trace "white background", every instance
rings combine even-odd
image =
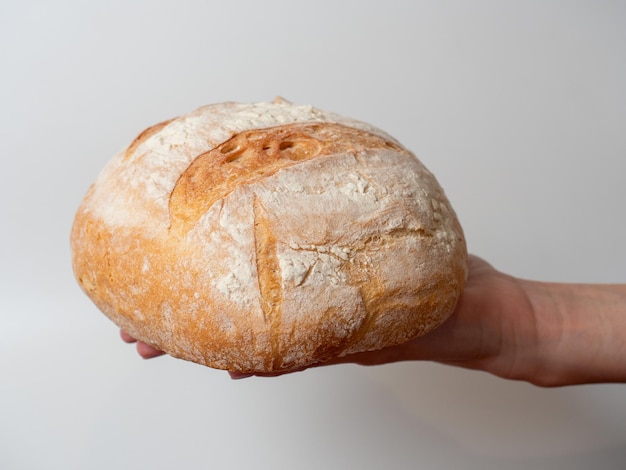
[[[473,372],[423,362],[368,368],[349,365],[315,370],[280,378],[231,381],[226,373],[165,357],[145,362],[119,340],[117,330],[78,289],[71,272],[68,239],[73,215],[83,195],[107,160],[145,127],[209,103],[224,101],[267,101],[279,95],[300,104],[311,104],[379,125],[412,149],[437,176],[462,220],[470,248],[502,270],[521,277],[559,281],[626,282],[625,160],[626,156],[626,4],[615,1],[434,2],[366,1],[176,1],[26,2],[4,0],[0,7],[0,469],[382,469],[424,468],[429,469],[622,469],[626,460],[626,388],[622,385],[595,385],[546,390]]]

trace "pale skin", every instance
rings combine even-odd
[[[488,372],[502,378],[526,381],[539,386],[550,387],[589,383],[626,382],[626,285],[547,283],[520,279],[500,272],[478,257],[470,256],[468,282],[455,311],[445,323],[430,333],[401,345],[374,351],[351,355],[319,365],[350,363],[370,366],[401,361],[425,360]],[[137,342],[137,351],[144,359],[160,356],[162,352],[121,332],[122,339],[129,343]],[[231,372],[231,378],[244,378],[250,375]]]

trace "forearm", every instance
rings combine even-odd
[[[539,385],[552,386],[600,382],[626,382],[626,285],[599,285],[544,283],[529,281],[520,281],[532,305],[536,327],[535,345],[529,344],[532,349],[525,351],[522,346],[517,353],[527,361],[527,367],[522,369],[527,376],[522,378]]]

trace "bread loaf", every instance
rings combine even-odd
[[[130,335],[176,357],[216,368],[242,372],[269,372],[296,369],[335,357],[401,343],[438,327],[454,309],[466,279],[466,248],[462,230],[455,214],[437,181],[415,156],[392,137],[373,126],[308,106],[297,106],[279,99],[270,103],[210,105],[143,131],[129,146],[110,161],[89,190],[76,215],[71,234],[73,268],[81,288],[108,317]]]

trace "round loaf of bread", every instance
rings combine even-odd
[[[111,160],[89,190],[76,215],[71,234],[73,269],[82,289],[109,318],[130,335],[173,356],[216,368],[242,372],[268,372],[292,370],[339,356],[399,344],[433,330],[452,313],[466,281],[467,255],[462,229],[440,185],[414,155],[391,136],[373,126],[309,106],[297,106],[280,99],[270,103],[210,105],[143,131],[130,145]]]

